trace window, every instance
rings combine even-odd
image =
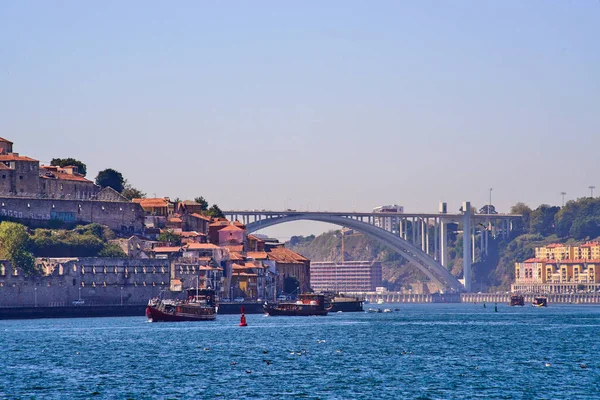
[[[2,175],[2,179],[6,179],[6,175]]]
[[[23,180],[23,176],[22,175],[18,177],[20,178],[18,179]]]

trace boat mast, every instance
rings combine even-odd
[[[199,289],[199,274],[196,278],[197,282],[196,287],[196,301],[198,301]]]

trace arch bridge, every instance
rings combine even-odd
[[[343,212],[322,212],[289,210],[283,211],[254,211],[224,211],[225,216],[232,221],[237,220],[245,224],[249,233],[287,222],[305,220],[329,223],[357,230],[377,240],[402,256],[412,263],[444,291],[471,291],[471,264],[474,260],[475,248],[475,235],[481,234],[481,253],[487,252],[488,235],[500,235],[507,236],[512,227],[511,220],[521,215],[501,214],[446,213],[414,214],[382,212],[377,213]],[[448,270],[449,262],[447,250],[447,227],[448,223],[461,223],[464,231],[471,233],[471,246],[463,246],[463,267],[465,282],[464,287]],[[464,202],[463,209],[470,210],[470,202]]]

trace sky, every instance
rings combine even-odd
[[[492,187],[492,202],[501,213],[520,200],[535,208],[541,203],[560,204],[563,190],[569,200],[590,194],[589,185],[600,186],[597,161],[600,138],[600,0],[467,1],[229,1],[124,1],[0,1],[0,136],[13,141],[15,151],[47,163],[54,157],[74,157],[86,163],[91,180],[101,170],[111,166],[150,196],[192,198],[200,195],[224,209],[368,210],[383,204],[401,204],[407,212],[437,212],[439,201],[447,201],[450,212],[457,210],[466,199],[479,208],[488,202]],[[298,221],[262,232],[281,238],[324,231],[334,226]]]

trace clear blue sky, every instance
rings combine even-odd
[[[439,200],[445,200],[454,211],[464,199],[483,206],[493,186],[493,203],[503,212],[516,202],[559,204],[561,190],[571,199],[588,194],[588,185],[600,185],[598,154],[600,140],[600,2],[595,0],[527,1],[341,1],[270,2],[36,1],[0,1],[0,135],[15,142],[15,151],[47,162],[54,157],[76,157],[87,163],[91,179],[101,169],[113,167],[150,195],[190,198],[200,194],[223,208],[272,209],[368,210],[379,204],[402,203],[408,211],[436,211]],[[308,232],[314,227],[299,223],[273,231],[282,236]]]

